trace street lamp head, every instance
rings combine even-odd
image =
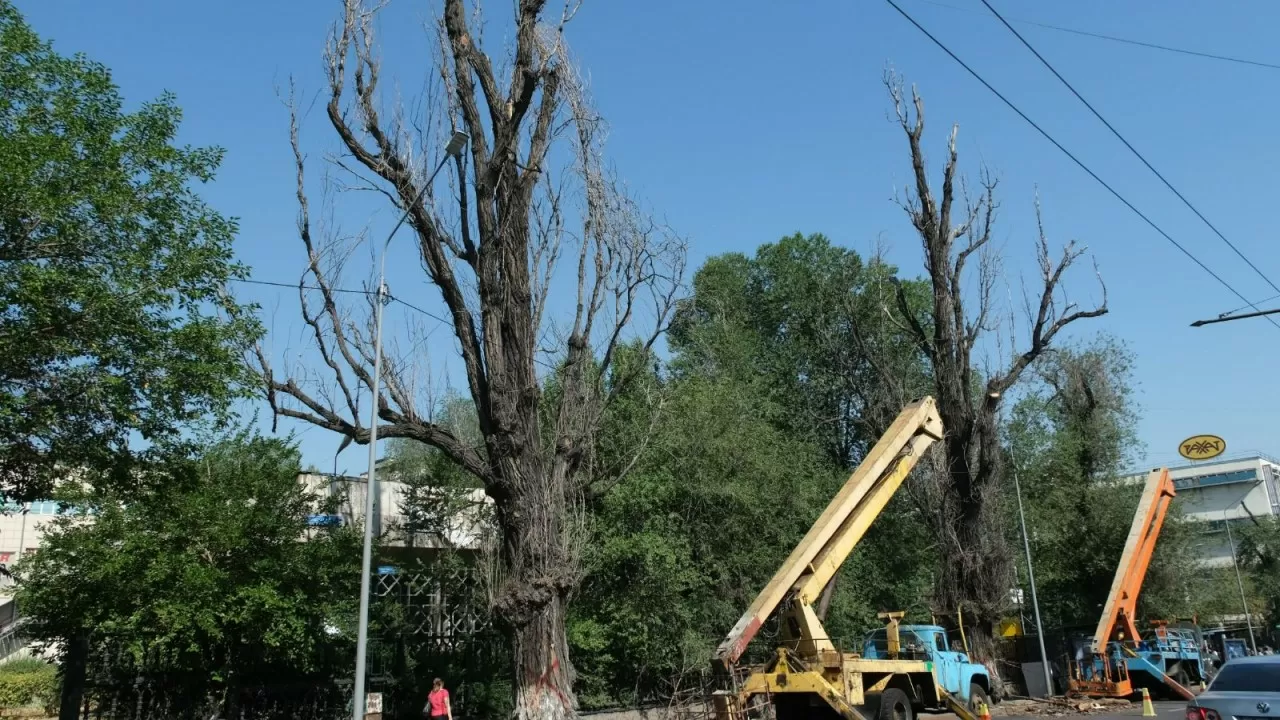
[[[469,139],[469,135],[461,131],[455,131],[449,141],[445,148],[446,155],[455,157],[459,156],[462,151],[465,147]]]

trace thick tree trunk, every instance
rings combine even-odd
[[[577,585],[578,567],[572,545],[574,535],[570,526],[568,479],[554,460],[552,472],[544,472],[544,460],[534,451],[510,463],[512,482],[502,484],[512,490],[496,503],[497,517],[502,534],[502,570],[505,579],[494,603],[495,618],[501,623],[511,644],[514,693],[514,717],[518,720],[560,720],[577,716],[577,702],[573,690],[575,676],[569,655],[566,625],[568,597]],[[518,446],[537,450],[537,444],[529,441]]]
[[[516,674],[515,717],[519,720],[561,720],[576,716],[577,704],[573,691],[574,673],[569,656],[566,629],[566,600],[558,593],[551,601],[541,606],[520,626],[512,628],[512,649]]]
[[[947,475],[940,483],[946,510],[943,515],[944,536],[952,540],[944,545],[938,598],[947,609],[963,608],[971,655],[983,663],[993,658],[992,628],[1000,619],[1008,601],[1009,579],[1012,575],[1012,558],[991,493],[999,476],[1000,451],[994,406],[973,408],[961,405],[952,424],[947,426],[947,415],[943,414],[944,426],[949,429],[946,443]],[[977,414],[974,421],[967,420],[970,412]]]

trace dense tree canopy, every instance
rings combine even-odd
[[[227,408],[241,371],[240,356],[256,330],[252,318],[225,293],[226,282],[246,272],[231,256],[236,223],[205,206],[190,185],[211,180],[223,151],[174,145],[182,113],[168,94],[129,112],[107,69],[81,56],[60,56],[30,29],[9,0],[0,0],[0,247],[0,461],[0,490],[11,499],[31,499],[47,493],[55,475],[74,467],[126,478],[138,439],[151,446],[175,441],[188,424]]]
[[[590,498],[587,516],[591,540],[586,546],[584,587],[574,603],[570,628],[586,702],[605,703],[671,692],[677,679],[709,666],[712,651],[827,503],[888,420],[899,411],[893,389],[885,393],[859,349],[872,342],[897,350],[904,376],[921,387],[922,366],[909,343],[900,343],[892,320],[878,310],[877,294],[888,292],[893,268],[834,245],[822,235],[795,235],[761,247],[753,258],[734,253],[709,259],[694,277],[694,294],[683,303],[672,332],[673,355],[657,369],[631,381],[616,402],[598,436],[596,462],[612,478],[629,465],[621,481]],[[904,496],[895,501],[845,567],[856,582],[836,583],[825,626],[849,648],[875,623],[878,610],[901,609],[927,614],[932,554],[916,510]]]
[[[819,234],[806,236],[798,233],[760,247],[753,258],[735,253],[710,258],[694,276],[692,296],[683,301],[672,328],[673,367],[677,373],[725,376],[751,381],[775,403],[777,414],[769,419],[789,431],[814,439],[835,464],[855,463],[906,402],[927,392],[927,375],[916,345],[904,332],[905,325],[893,300],[896,269],[875,258],[867,259]],[[901,283],[916,307],[923,307],[926,289],[922,282]],[[897,387],[885,384],[874,365],[900,379]]]
[[[1145,477],[1140,464],[1144,454],[1136,433],[1138,409],[1134,395],[1134,353],[1119,340],[1102,334],[1085,343],[1058,349],[1045,355],[1036,366],[1035,381],[1014,408],[1006,428],[1006,444],[1021,483],[1045,627],[1091,630],[1105,601],[1136,510]],[[1183,518],[1177,501],[1170,508],[1139,598],[1139,614],[1148,619],[1174,619],[1232,611],[1219,574],[1196,567],[1201,528]],[[1026,587],[1025,562],[1018,556],[1019,584]],[[1012,499],[1005,504],[1013,511]]]
[[[350,663],[351,635],[358,592],[359,536],[351,528],[310,528],[307,517],[320,509],[319,499],[309,495],[298,481],[298,451],[284,441],[248,437],[222,439],[195,458],[175,458],[153,471],[156,491],[123,496],[112,493],[64,498],[77,512],[60,517],[45,537],[40,552],[18,564],[19,599],[33,639],[60,642],[89,633],[103,642],[121,638],[130,647],[172,650],[173,671],[191,670],[210,681],[230,682],[233,677],[253,678],[319,675]]]

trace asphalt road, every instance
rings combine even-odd
[[[1086,713],[1064,712],[1060,715],[1053,715],[1042,713],[1030,714],[1009,714],[999,713],[994,715],[993,720],[1118,720],[1142,717],[1142,702],[1135,702],[1129,706],[1112,711],[1102,711]],[[1153,705],[1156,713],[1156,720],[1184,720],[1186,701],[1154,701]],[[947,713],[943,714],[921,713],[918,720],[958,720],[954,714]]]
[[[1077,718],[1084,720],[1115,720],[1142,717],[1142,702],[1136,702],[1127,707],[1112,711],[1102,711],[1087,713],[1070,713],[1059,716],[1031,715],[1009,715],[1003,717],[1014,718],[1021,720],[1032,718],[1042,719],[1047,717],[1066,720]],[[1156,713],[1157,720],[1183,720],[1185,713],[1186,701],[1154,701],[1153,705]]]

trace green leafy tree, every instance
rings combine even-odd
[[[591,541],[584,547],[585,580],[571,610],[570,637],[577,658],[583,701],[599,705],[664,694],[686,673],[708,668],[715,645],[754,597],[824,505],[836,474],[816,445],[792,438],[768,422],[771,411],[763,394],[730,379],[685,378],[664,389],[663,416],[647,446],[623,481],[592,499],[588,519]],[[629,417],[613,416],[601,433],[606,436],[649,433],[645,411]],[[615,408],[625,409],[636,397],[622,397]],[[664,382],[650,375],[650,388]],[[616,442],[618,448],[634,446],[629,442]]]
[[[1250,600],[1250,612],[1264,614],[1266,619],[1264,635],[1275,638],[1280,627],[1280,522],[1274,517],[1253,518],[1251,522],[1232,525],[1233,532],[1239,531],[1236,550],[1242,570],[1248,574],[1248,589],[1253,589],[1253,596]],[[1239,612],[1239,601],[1237,597],[1231,602],[1232,614]],[[1230,583],[1225,570],[1221,574],[1224,586]]]
[[[1014,470],[1019,473],[1034,557],[1040,604],[1047,629],[1064,627],[1090,631],[1102,611],[1146,478],[1127,479],[1143,454],[1136,432],[1137,410],[1134,398],[1133,353],[1125,344],[1103,334],[1086,343],[1056,349],[1044,355],[1034,368],[1035,381],[1014,407],[1005,432]],[[1197,524],[1183,519],[1176,501],[1170,508],[1143,585],[1138,611],[1148,620],[1188,618],[1212,604],[1210,589],[1198,582]],[[1025,566],[1018,557],[1020,584],[1025,584]],[[1014,511],[1011,497],[1006,502],[1009,513]]]
[[[892,292],[893,268],[834,245],[822,235],[795,235],[761,247],[752,258],[734,253],[710,259],[695,275],[693,295],[682,303],[670,338],[675,353],[666,368],[656,368],[645,353],[619,354],[616,364],[649,366],[649,372],[626,372],[631,381],[614,402],[596,438],[595,469],[620,482],[602,487],[590,498],[583,588],[573,603],[570,629],[584,702],[607,704],[664,695],[708,666],[715,647],[829,501],[883,425],[899,411],[896,388],[886,393],[861,349],[871,343],[897,350],[904,387],[924,385],[918,353],[877,306],[877,294]],[[845,565],[859,582],[836,584],[827,608],[826,626],[849,650],[875,621],[877,610],[906,609],[927,616],[932,558],[925,528],[907,498],[898,498]]]
[[[927,393],[931,383],[924,359],[908,330],[901,308],[890,300],[901,294],[910,312],[921,312],[928,300],[927,283],[897,279],[896,268],[875,257],[865,260],[857,252],[835,245],[822,234],[796,234],[759,247],[753,257],[732,253],[709,259],[695,275],[692,295],[681,304],[671,331],[672,371],[678,376],[732,379],[767,400],[764,418],[790,438],[822,448],[836,481],[825,490],[818,511],[906,403]],[[860,580],[850,594],[840,592],[841,583],[837,577],[820,608],[831,602],[848,609],[874,606],[876,610],[925,610],[930,594],[922,584],[936,569],[936,556],[928,550],[933,544],[924,533],[926,508],[905,490],[888,506],[840,575],[855,571]],[[830,618],[828,630],[849,632],[860,627],[842,626],[842,618],[867,616],[842,611]]]
[[[72,468],[123,481],[139,454],[130,450],[140,437],[144,447],[175,443],[185,425],[229,408],[242,373],[242,353],[258,329],[249,312],[226,295],[225,283],[246,273],[231,255],[236,223],[205,206],[191,186],[212,179],[223,151],[174,145],[182,113],[167,93],[129,113],[107,69],[83,56],[61,56],[33,32],[9,0],[0,0],[0,259],[0,455],[0,492],[15,500],[46,496],[57,475]]]
[[[770,419],[795,435],[804,435],[820,445],[836,465],[854,465],[906,402],[925,393],[929,381],[921,356],[896,307],[885,311],[886,298],[893,298],[900,283],[917,308],[922,307],[927,291],[922,282],[897,283],[896,269],[875,258],[866,261],[854,250],[836,246],[822,234],[797,234],[761,246],[751,259],[736,252],[711,258],[696,272],[693,295],[681,304],[672,328],[671,341],[677,355],[672,368],[678,373],[729,376],[745,380],[769,379],[756,388],[772,398],[777,413]],[[885,384],[881,374],[895,377],[894,385]]]
[[[234,697],[236,688],[256,683],[332,679],[349,665],[358,587],[359,538],[352,528],[311,528],[307,517],[321,510],[319,499],[307,494],[298,479],[300,467],[297,449],[281,440],[238,436],[218,441],[195,459],[178,458],[151,472],[165,475],[153,493],[67,498],[70,507],[83,511],[58,518],[45,538],[40,552],[17,565],[18,598],[33,638],[74,646],[77,639],[92,636],[96,642],[115,643],[138,654],[159,649],[167,654],[166,673],[197,679],[200,690],[224,688]]]
[[[1112,576],[1131,523],[1141,486],[1117,483],[1138,457],[1131,383],[1132,352],[1107,338],[1080,348],[1063,348],[1045,355],[1034,369],[1035,381],[1013,409],[1006,431],[1015,473],[1019,473],[1031,536],[1041,605],[1048,627],[1094,623],[1110,588]]]

